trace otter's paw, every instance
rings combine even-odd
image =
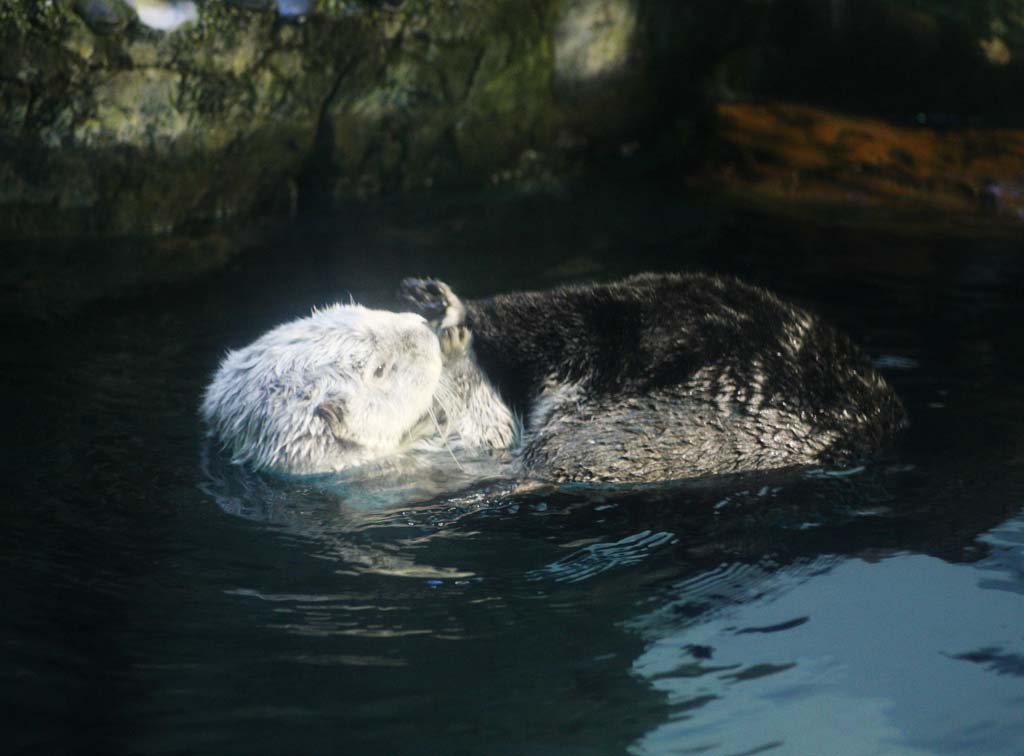
[[[399,297],[410,304],[436,328],[441,329],[459,325],[464,321],[465,310],[461,302],[448,285],[436,279],[425,279],[407,278],[402,281],[399,287]]]
[[[443,360],[448,361],[464,355],[468,352],[472,339],[471,331],[465,325],[456,325],[442,328],[438,334]]]

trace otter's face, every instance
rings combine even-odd
[[[201,411],[236,461],[287,472],[306,473],[338,471],[377,460],[400,451],[429,411],[442,372],[439,340],[420,315],[371,310],[355,305],[336,305],[275,328],[247,347],[227,354],[206,393]]]
[[[385,452],[395,451],[409,433],[427,414],[441,376],[442,361],[438,339],[422,317],[412,314],[370,310],[351,306],[339,308],[332,315],[332,361],[325,369],[325,397],[313,412],[326,421],[332,433],[340,442]]]
[[[428,412],[441,374],[441,356],[437,336],[418,314],[389,312],[351,305],[315,313],[311,320],[325,330],[315,341],[323,347],[324,359],[311,377],[320,390],[312,414],[322,419],[341,445],[354,447],[351,452],[372,450],[386,453],[395,451]]]

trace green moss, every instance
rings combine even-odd
[[[100,233],[163,232],[193,221],[248,213],[310,170],[320,173],[347,195],[490,180],[494,174],[521,175],[523,154],[538,156],[551,147],[563,117],[552,93],[553,59],[551,29],[560,0],[408,0],[396,9],[376,2],[320,0],[319,13],[298,24],[279,24],[273,13],[245,12],[219,2],[201,3],[199,20],[168,34],[133,24],[117,35],[97,36],[62,2],[45,12],[0,0],[0,19],[10,19],[0,38],[1,139],[18,142],[11,161],[0,158],[0,175],[31,176],[38,189],[0,229],[87,230]],[[46,228],[45,216],[55,204],[63,209],[58,222]]]
[[[487,180],[492,172],[514,165],[525,146],[549,141],[559,117],[551,93],[551,52],[546,17],[536,9],[550,8],[550,3],[485,3],[407,3],[392,17],[402,19],[402,41],[382,54],[371,54],[342,82],[337,100],[331,104],[329,122],[336,164],[343,174],[342,192],[361,194],[369,189],[422,188],[445,183]]]
[[[516,159],[524,147],[549,141],[558,119],[552,91],[553,73],[553,59],[550,41],[546,35],[539,35],[529,39],[494,38],[486,46],[466,98],[462,116],[455,125],[455,138],[460,156],[470,170],[485,171]]]

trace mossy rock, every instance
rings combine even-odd
[[[693,157],[716,124],[708,115],[720,99],[785,99],[938,124],[945,118],[1000,123],[1024,119],[1024,0],[847,0],[840,1],[598,0],[316,0],[303,18],[281,18],[267,2],[198,2],[198,17],[167,33],[149,28],[119,0],[72,0],[49,3],[0,2],[0,236],[155,233],[262,212],[284,194],[345,200],[380,193],[515,183],[525,191],[621,155],[654,155],[650,164],[677,165],[666,150]]]

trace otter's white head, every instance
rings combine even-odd
[[[263,469],[302,474],[339,471],[380,460],[399,453],[422,429],[441,375],[442,363],[438,338],[420,315],[372,310],[356,305],[335,305],[273,329],[248,346],[226,355],[206,392],[202,405],[202,415],[236,462]]]

